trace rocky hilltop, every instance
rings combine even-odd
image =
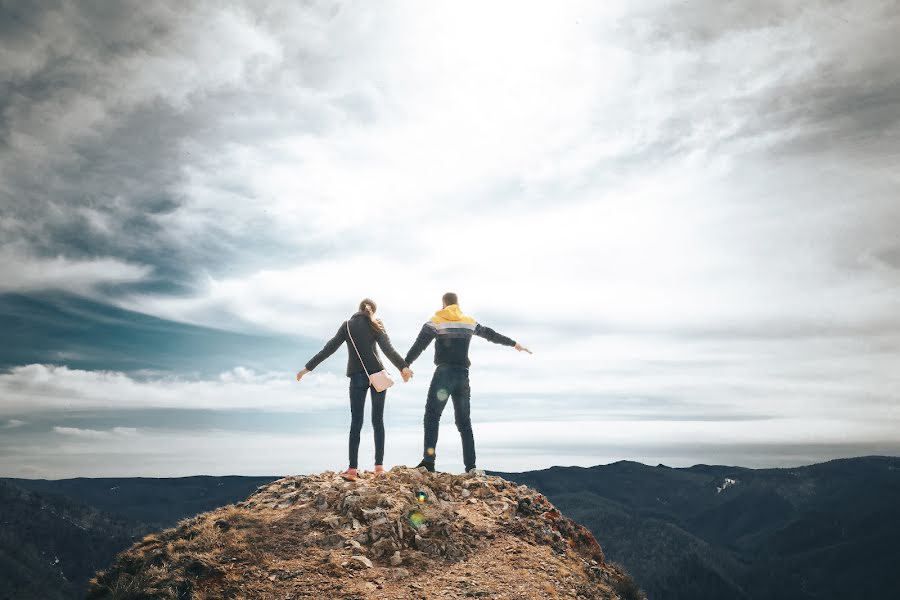
[[[619,568],[607,562],[591,532],[562,515],[544,496],[532,489],[497,477],[480,474],[456,475],[396,467],[380,478],[364,477],[355,482],[346,482],[335,473],[284,478],[259,488],[247,500],[184,520],[175,528],[148,536],[118,557],[114,564],[91,580],[88,599],[298,599],[302,598],[337,599],[552,598],[633,599],[642,597],[633,581]]]

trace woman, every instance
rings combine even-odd
[[[366,298],[359,303],[359,311],[341,325],[334,337],[306,365],[295,377],[298,381],[336,351],[340,345],[346,344],[348,349],[348,364],[346,373],[350,380],[349,390],[351,410],[351,427],[349,439],[349,468],[340,475],[351,482],[357,479],[358,452],[363,421],[366,393],[370,390],[372,401],[371,418],[374,431],[375,449],[375,475],[380,476],[384,474],[383,461],[385,434],[383,419],[386,391],[377,392],[370,384],[366,371],[370,374],[384,370],[376,349],[376,342],[391,361],[400,371],[405,382],[413,375],[407,364],[392,346],[382,322],[374,317],[377,307],[373,300]],[[355,350],[348,334],[348,328],[356,347]],[[365,366],[359,361],[361,356]]]

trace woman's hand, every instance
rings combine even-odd
[[[409,367],[405,367],[401,372],[401,376],[402,376],[404,382],[408,382],[413,376],[413,373]]]
[[[308,369],[305,368],[303,369],[297,373],[296,378],[297,382],[301,381],[302,377],[310,372]]]
[[[518,343],[515,344],[515,349],[520,352],[526,352],[530,354],[532,354],[532,352],[527,348]]]

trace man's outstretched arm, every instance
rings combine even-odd
[[[531,351],[515,341],[499,333],[488,327],[476,323],[474,334],[487,340],[493,343],[508,346],[515,347],[516,350],[531,353]]]
[[[424,324],[412,346],[405,357],[405,361],[409,366],[418,358],[436,336],[436,328],[429,322]]]

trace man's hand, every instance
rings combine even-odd
[[[299,382],[302,378],[302,377],[310,372],[308,369],[304,368],[296,374],[296,380]]]
[[[408,382],[413,376],[413,373],[409,367],[405,367],[401,372],[401,376],[402,376],[404,382]]]
[[[530,354],[532,354],[532,352],[527,348],[518,343],[515,344],[515,349],[520,352],[526,352]]]

